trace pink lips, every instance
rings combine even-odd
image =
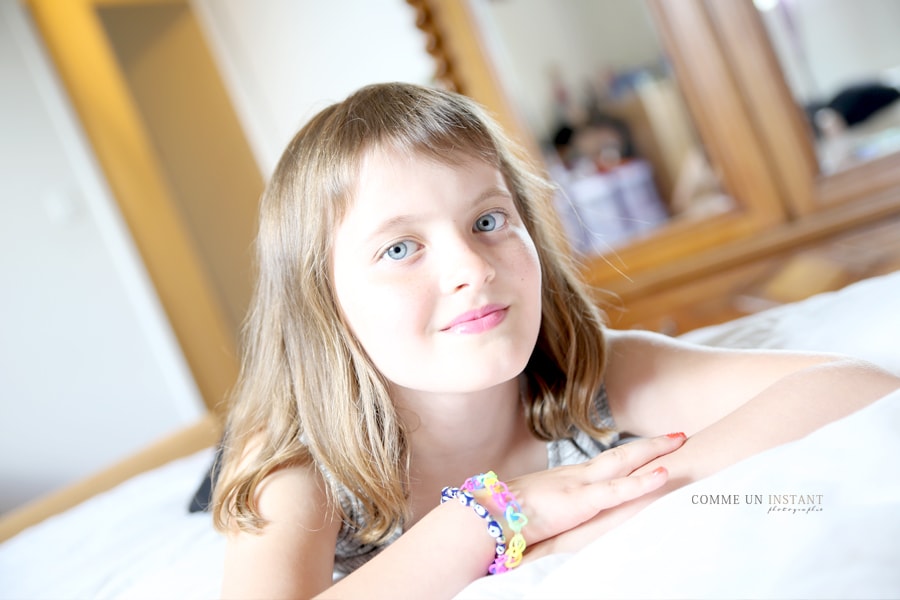
[[[504,320],[508,309],[507,306],[491,304],[472,311],[465,312],[457,317],[448,325],[441,330],[462,334],[467,334],[480,333],[492,329]]]

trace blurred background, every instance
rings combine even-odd
[[[396,80],[449,87],[484,103],[522,147],[522,152],[558,183],[557,208],[586,279],[595,286],[613,327],[644,327],[674,335],[810,296],[900,268],[900,37],[900,1],[879,0],[328,0],[0,0],[0,479],[0,514],[95,471],[220,408],[236,376],[239,332],[252,284],[251,250],[259,196],[287,141],[312,114],[369,82]]]
[[[0,513],[90,473],[195,420],[226,393],[236,372],[237,334],[251,289],[250,260],[257,202],[264,181],[290,137],[315,112],[367,83],[391,79],[430,84],[434,69],[412,7],[402,1],[202,0],[198,2],[53,2],[42,5],[0,0],[0,286]],[[55,38],[55,25],[66,32]]]

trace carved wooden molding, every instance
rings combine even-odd
[[[442,86],[453,91],[462,92],[462,87],[458,77],[454,70],[454,64],[446,47],[445,38],[435,18],[435,11],[432,5],[425,0],[406,0],[416,11],[416,25],[426,36],[426,50],[435,62],[434,78]]]

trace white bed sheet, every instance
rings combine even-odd
[[[900,453],[900,392],[794,443],[768,451],[661,499],[642,513],[577,554],[554,556],[528,564],[509,574],[477,580],[459,596],[464,598],[689,597],[900,597],[900,472],[895,462]],[[144,474],[17,535],[0,545],[0,598],[217,598],[224,552],[224,539],[212,529],[209,514],[187,514],[187,503],[213,458],[210,449]],[[899,273],[684,336],[696,342],[735,347],[786,348],[840,352],[857,355],[900,374],[900,317],[895,309],[900,293]],[[823,511],[807,514],[767,514],[769,494],[822,494]],[[764,505],[696,505],[690,501],[693,494],[762,494]]]
[[[681,337],[692,342],[722,347],[772,349],[790,349],[839,353],[867,360],[896,374],[900,374],[900,271],[894,273],[857,282],[838,291],[823,293],[802,301],[781,306],[726,323],[689,332]]]
[[[532,599],[621,598],[900,598],[900,468],[900,390],[857,413],[821,429],[803,439],[756,455],[715,475],[671,493],[576,554],[549,556],[505,575],[480,579],[464,590],[458,598],[525,598]],[[772,504],[770,495],[812,496],[813,504]],[[699,504],[701,497],[737,496],[739,504]]]
[[[210,514],[205,513],[189,514],[187,510],[190,498],[212,461],[214,450],[208,449],[138,476],[69,510],[28,529],[0,545],[0,598],[22,600],[26,599],[179,598],[218,598],[224,554],[224,540],[212,527]]]

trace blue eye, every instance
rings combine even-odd
[[[506,216],[500,212],[491,212],[483,215],[478,218],[475,223],[474,228],[476,231],[487,232],[493,231],[503,226],[506,221]]]
[[[415,242],[408,240],[404,240],[391,245],[391,246],[386,249],[382,256],[389,258],[392,260],[401,260],[405,258],[415,251],[417,246]]]

